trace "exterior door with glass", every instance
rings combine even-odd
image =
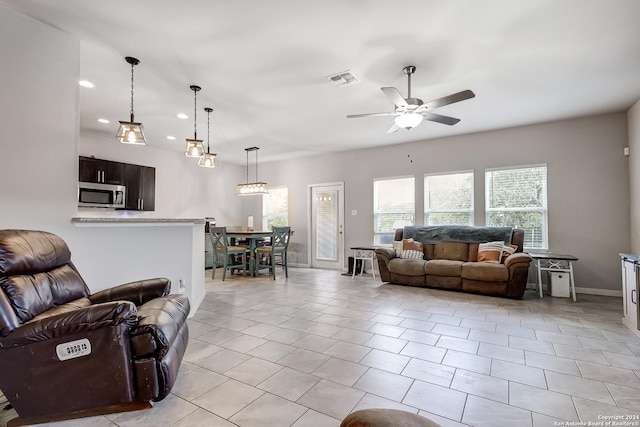
[[[311,267],[341,270],[344,264],[344,236],[343,232],[344,214],[344,183],[326,184],[310,185],[311,213],[311,236],[310,240],[311,248]]]

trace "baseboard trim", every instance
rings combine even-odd
[[[605,289],[593,288],[575,287],[576,294],[585,294],[607,296],[618,297],[622,298],[623,294],[621,290],[613,290]],[[537,283],[528,282],[526,288],[526,289],[531,290],[536,290],[537,292],[538,287]],[[548,284],[543,283],[543,292],[549,292]]]

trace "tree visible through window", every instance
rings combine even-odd
[[[486,196],[486,226],[508,226],[525,229],[525,236],[524,247],[530,249],[548,249],[547,218],[547,170],[546,165],[537,165],[516,168],[487,170],[485,174]]]
[[[268,188],[268,194],[263,195],[263,230],[270,230],[275,226],[288,226],[288,188],[286,187]]]
[[[424,225],[448,225],[452,224],[463,225],[473,225],[473,172],[467,172],[453,173],[434,175],[426,175],[424,178]]]
[[[412,176],[405,178],[379,179],[374,181],[374,244],[389,244],[393,241],[394,229],[414,224],[415,210],[415,180]]]

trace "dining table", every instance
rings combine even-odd
[[[272,231],[263,231],[241,230],[227,230],[227,235],[229,238],[248,241],[250,253],[249,258],[249,267],[251,275],[255,277],[257,274],[257,265],[255,257],[255,251],[257,246],[257,242],[269,237],[273,235]]]

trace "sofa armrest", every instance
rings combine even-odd
[[[97,304],[106,302],[122,300],[129,301],[138,306],[142,305],[151,300],[169,294],[171,287],[171,281],[166,278],[156,278],[132,282],[124,284],[98,292],[88,297],[93,304]]]
[[[134,304],[124,301],[119,301],[94,305],[44,318],[21,325],[0,341],[0,348],[14,347],[36,342],[63,337],[69,335],[96,330],[102,328],[126,323],[128,327],[133,327],[137,322],[137,310]]]
[[[384,247],[380,248],[376,248],[375,252],[378,263],[378,268],[381,278],[382,282],[390,282],[391,279],[388,267],[389,263],[391,259],[396,258],[396,253],[394,248],[388,247]]]
[[[396,257],[396,253],[395,249],[391,248],[384,247],[382,248],[376,248],[375,252],[377,257],[380,258],[385,258],[383,259],[389,260]]]
[[[526,253],[515,253],[506,258],[505,262],[505,266],[510,270],[514,267],[520,268],[524,267],[528,268],[530,263],[532,259],[530,255]],[[526,264],[524,265],[518,265],[520,264]]]

